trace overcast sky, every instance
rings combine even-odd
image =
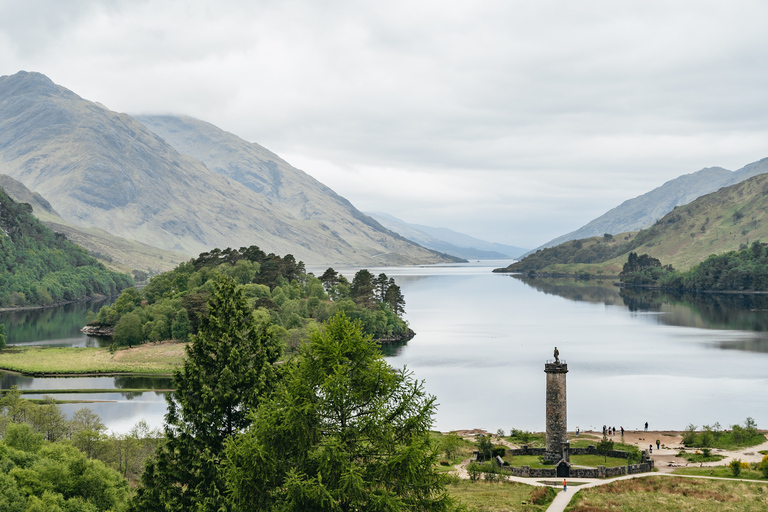
[[[410,222],[450,228],[488,240],[531,248],[577,228],[625,200],[648,191],[677,176],[715,165],[735,170],[768,154],[768,2],[758,1],[475,1],[226,1],[68,1],[0,0],[0,76],[23,70],[43,72],[55,82],[120,113],[180,113],[206,120],[247,140],[260,143],[345,196],[361,210],[387,212]]]

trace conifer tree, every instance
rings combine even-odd
[[[361,325],[340,314],[330,320],[321,332],[316,330],[295,364],[291,364],[273,397],[259,407],[250,430],[227,443],[226,476],[233,510],[295,511],[439,511],[451,509],[452,503],[435,468],[437,452],[428,435],[435,409],[435,398],[425,393],[422,383],[414,380],[407,370],[395,370],[387,364],[377,344],[362,332]]]
[[[273,363],[280,357],[280,345],[268,332],[268,325],[256,323],[244,295],[231,278],[222,275],[208,300],[208,315],[202,318],[198,334],[192,337],[183,368],[174,375],[175,396],[168,398],[165,432],[167,443],[157,452],[157,460],[149,465],[142,476],[142,484],[132,504],[132,511],[172,510],[229,511],[225,496],[224,483],[220,467],[225,441],[248,428],[250,423],[249,413],[271,389],[276,379]]]

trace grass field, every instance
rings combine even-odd
[[[722,466],[676,468],[673,473],[677,474],[701,476],[708,476],[722,478],[734,478],[731,468],[724,465]],[[763,474],[759,471],[751,469],[742,468],[738,477],[739,479],[760,480],[768,482],[762,475]]]
[[[119,350],[113,354],[106,348],[73,348],[9,347],[0,352],[0,369],[15,371],[30,375],[130,373],[157,374],[170,374],[182,365],[185,353],[184,351],[185,343],[149,343],[129,349]]]
[[[687,511],[706,512],[755,512],[768,510],[768,483],[761,483],[666,477],[645,477],[617,481],[609,484],[581,490],[565,510],[571,512],[598,512],[618,510],[625,512]]]
[[[483,512],[522,511],[528,512],[545,511],[556,495],[555,489],[549,487],[531,486],[514,482],[501,482],[493,483],[462,481],[455,480],[447,486],[449,494],[468,507],[470,511]]]

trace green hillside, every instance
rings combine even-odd
[[[16,203],[0,189],[0,271],[0,306],[38,306],[76,300],[99,294],[112,295],[133,284],[131,277],[108,270],[80,247],[67,240],[65,236],[55,233],[40,223],[32,214],[32,207],[25,203]]]
[[[0,188],[14,201],[31,205],[33,214],[45,225],[57,233],[64,234],[69,240],[85,249],[92,256],[103,263],[106,267],[119,273],[145,272],[151,275],[172,269],[179,263],[189,259],[186,255],[161,249],[139,242],[116,236],[100,229],[79,227],[64,221],[48,201],[39,194],[31,191],[22,183],[4,174],[0,174]]]
[[[711,255],[745,248],[755,241],[768,241],[768,174],[761,174],[737,184],[701,197],[686,205],[678,207],[663,217],[652,227],[636,232],[570,241],[551,248],[541,250],[499,271],[516,272],[564,273],[568,274],[587,273],[595,275],[618,275],[630,252],[649,255],[679,270],[686,270],[705,260]]]

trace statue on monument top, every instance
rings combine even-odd
[[[556,346],[554,349],[554,352],[555,364],[560,364],[559,357],[559,352]]]

